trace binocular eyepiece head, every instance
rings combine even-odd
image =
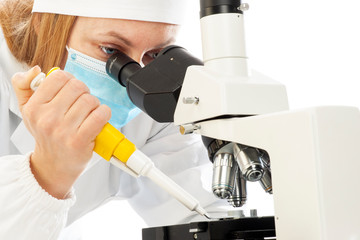
[[[202,61],[194,57],[187,51],[183,48],[178,46],[169,46],[162,50],[153,61],[144,67],[122,52],[116,53],[109,58],[106,65],[106,71],[113,79],[126,88],[130,100],[139,108],[155,120],[159,122],[173,122],[175,110],[185,76],[188,67],[194,65],[203,65]]]

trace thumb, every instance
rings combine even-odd
[[[21,112],[23,107],[28,101],[34,92],[30,87],[31,82],[40,72],[41,74],[41,69],[39,66],[35,66],[28,71],[26,72],[20,72],[15,74],[11,79],[18,102],[20,110]]]

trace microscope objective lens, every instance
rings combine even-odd
[[[232,194],[234,190],[235,175],[236,173],[237,165],[234,159],[232,154],[228,153],[220,153],[215,156],[213,166],[213,176],[212,189],[215,196],[222,199],[228,199]]]
[[[233,150],[234,152],[234,157],[241,170],[242,173],[246,180],[249,181],[253,182],[258,181],[262,178],[264,170],[264,166],[262,161],[260,152],[255,148],[244,146],[238,144],[234,144]]]

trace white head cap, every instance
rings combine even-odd
[[[181,24],[185,15],[188,0],[34,0],[33,12],[53,13],[60,14],[77,16],[105,18],[124,19],[167,23],[174,24]]]

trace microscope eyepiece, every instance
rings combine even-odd
[[[126,87],[127,79],[139,70],[141,69],[141,67],[139,63],[138,63],[127,55],[121,52],[112,55],[108,60],[106,64],[106,70],[109,75],[114,79],[118,81],[122,86]]]

